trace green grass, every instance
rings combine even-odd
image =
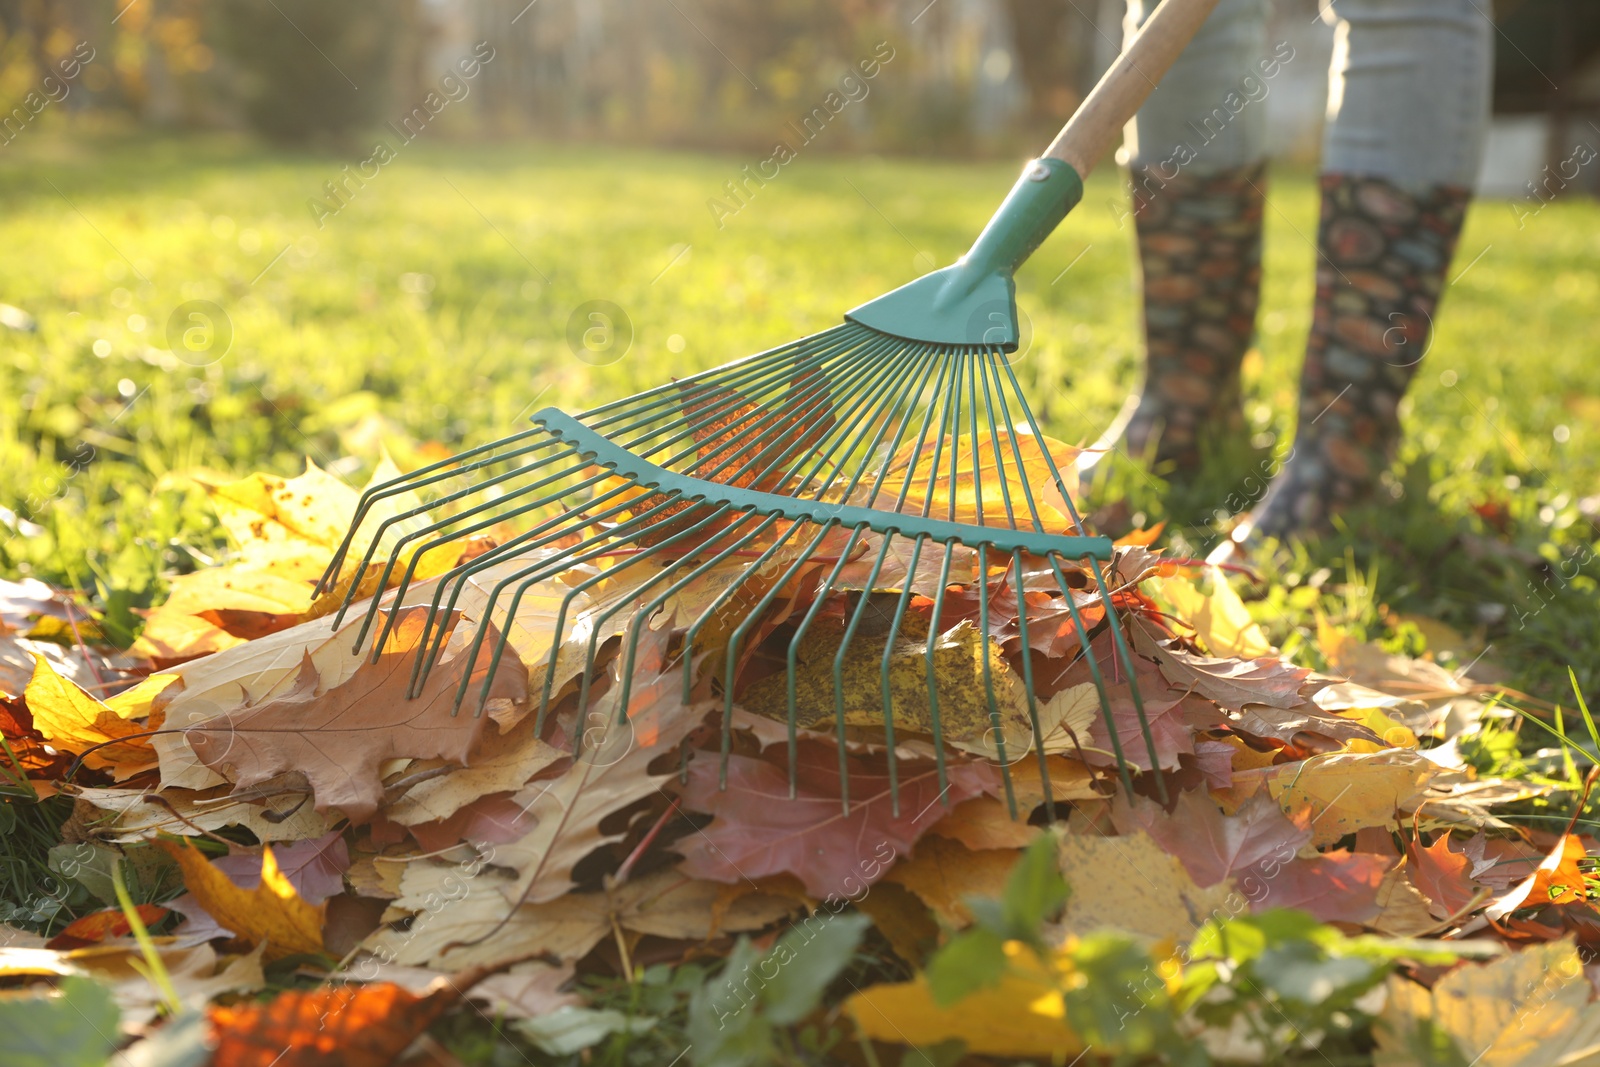
[[[358,484],[384,442],[403,459],[426,441],[453,449],[512,432],[535,403],[583,407],[837,323],[841,311],[960,255],[1011,182],[1014,165],[803,156],[719,229],[707,207],[746,158],[547,146],[461,147],[440,141],[409,146],[319,229],[306,202],[367,153],[286,156],[228,139],[63,141],[34,130],[0,155],[0,298],[37,316],[37,333],[0,330],[0,503],[18,515],[0,551],[0,570],[98,590],[113,634],[127,636],[167,575],[216,553],[219,536],[198,496],[169,475],[197,467],[294,472],[305,454]],[[1596,564],[1557,561],[1591,556],[1596,533],[1579,505],[1600,487],[1600,365],[1593,357],[1600,208],[1573,195],[1520,222],[1504,203],[1474,207],[1455,271],[1488,249],[1446,294],[1436,338],[1407,403],[1408,442],[1386,506],[1345,516],[1349,532],[1308,548],[1271,573],[1289,593],[1256,605],[1279,639],[1304,638],[1318,607],[1378,637],[1395,639],[1398,613],[1444,619],[1525,688],[1559,699],[1569,663],[1588,692],[1600,689]],[[1022,273],[1019,291],[1035,337],[1021,367],[1053,432],[1069,440],[1093,440],[1138,381],[1139,338],[1130,226],[1113,174],[1096,174],[1079,209]],[[1119,469],[1097,495],[1145,522],[1171,519],[1166,544],[1199,555],[1221,536],[1216,511],[1247,495],[1251,468],[1287,440],[1310,307],[1316,203],[1310,175],[1278,172],[1271,183],[1259,356],[1247,362],[1247,405],[1260,452],[1216,462],[1190,487]],[[599,368],[576,358],[564,338],[571,309],[592,299],[624,307],[636,337],[621,361]],[[224,308],[234,336],[222,359],[195,367],[166,352],[165,325],[174,308],[195,299]],[[1473,510],[1506,507],[1498,530]]]

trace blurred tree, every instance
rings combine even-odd
[[[245,118],[253,129],[279,142],[303,142],[320,137],[341,137],[378,122],[390,97],[396,61],[402,53],[405,32],[416,23],[414,0],[365,0],[332,4],[326,0],[232,0],[218,7],[219,40],[231,62]]]

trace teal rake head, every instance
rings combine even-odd
[[[761,712],[787,725],[791,789],[796,777],[799,732],[826,716],[837,733],[846,809],[849,787],[843,740],[870,720],[883,732],[897,811],[896,741],[913,721],[935,751],[941,797],[945,795],[945,746],[955,705],[987,711],[987,751],[1006,769],[1009,744],[1036,752],[1047,805],[1051,796],[1029,628],[1045,626],[1028,594],[1044,593],[1052,626],[1077,638],[1070,665],[1093,684],[1124,789],[1134,788],[1125,744],[1140,744],[1164,800],[1160,763],[1135,681],[1134,661],[1106,578],[1111,542],[1084,534],[1066,482],[1007,357],[1019,343],[1013,273],[1081,198],[1083,172],[1197,26],[1214,0],[1167,0],[1042,159],[1031,162],[966,257],[847,313],[845,323],[811,337],[572,416],[551,407],[535,413],[530,428],[369,490],[318,591],[347,586],[336,624],[371,590],[353,644],[375,657],[406,606],[428,605],[411,681],[414,696],[447,647],[462,641],[470,664],[490,655],[489,673],[463,671],[456,709],[481,714],[500,659],[513,647],[530,669],[541,731],[552,711],[583,723],[602,687],[621,686],[618,715],[626,717],[645,642],[653,642],[656,670],[681,670],[683,695],[720,700],[724,782],[736,708],[764,693]],[[945,621],[959,598],[979,636],[966,686],[953,688],[939,677],[951,640]],[[1121,738],[1107,687],[1125,685],[1141,736]],[[990,624],[1003,624],[1024,650],[1006,667]],[[1002,709],[1024,714],[1031,737],[1008,734]],[[862,716],[861,689],[875,696],[881,716]],[[990,617],[1003,598],[1008,618]]]

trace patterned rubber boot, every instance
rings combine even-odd
[[[1421,195],[1408,193],[1384,179],[1329,174],[1323,176],[1315,309],[1302,375],[1298,424],[1294,445],[1263,500],[1233,537],[1240,542],[1253,534],[1277,536],[1325,531],[1332,513],[1370,497],[1392,461],[1401,436],[1397,407],[1429,346],[1433,322],[1470,197],[1470,189],[1440,185]]]
[[[1173,464],[1180,470],[1193,470],[1201,460],[1200,439],[1243,430],[1239,369],[1253,335],[1259,296],[1265,162],[1208,176],[1179,175],[1158,189],[1149,181],[1135,195],[1135,216],[1142,273],[1147,372],[1138,405],[1123,432],[1123,446],[1133,458]]]

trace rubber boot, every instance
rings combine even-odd
[[[1135,194],[1135,216],[1143,284],[1146,374],[1138,405],[1123,433],[1123,446],[1132,457],[1191,471],[1200,464],[1200,440],[1243,429],[1239,376],[1241,362],[1252,340],[1259,298],[1265,163],[1205,176],[1180,175],[1156,189],[1148,180]]]
[[[1394,457],[1400,438],[1399,403],[1428,349],[1440,298],[1470,198],[1469,188],[1439,185],[1420,194],[1408,193],[1387,180],[1326,173],[1322,178],[1315,309],[1302,375],[1298,425],[1293,446],[1262,502],[1233,535],[1238,542],[1253,534],[1279,537],[1325,530],[1333,513],[1371,497]]]

